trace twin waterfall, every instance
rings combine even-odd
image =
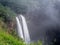
[[[22,20],[22,26],[20,22],[21,22],[17,16],[16,18],[17,24],[17,28],[18,30],[17,29],[18,33],[19,37],[20,37],[24,40],[25,40],[26,43],[29,43],[30,41],[30,37],[27,25],[25,18],[23,15],[20,15],[20,16]]]

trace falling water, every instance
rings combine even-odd
[[[19,38],[20,36],[23,40],[24,39],[23,36],[23,34],[21,24],[19,21],[18,17],[16,17],[17,25],[18,32]]]
[[[22,27],[20,22],[18,18],[19,17],[16,17],[18,30],[18,34],[21,38],[25,40],[26,43],[29,43],[30,42],[30,38],[28,29],[25,18],[24,16],[20,15],[20,16],[22,20]],[[23,28],[23,29],[22,30],[22,28]]]
[[[30,42],[30,38],[28,29],[25,18],[24,16],[20,15],[22,19],[23,28],[24,34],[24,38],[26,43],[29,43]]]

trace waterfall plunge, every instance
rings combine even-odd
[[[24,39],[23,36],[23,34],[21,24],[19,21],[18,17],[16,17],[17,25],[18,32],[19,38],[20,36],[23,40]]]
[[[20,15],[20,16],[22,20],[22,27],[18,17],[16,17],[18,30],[18,34],[21,38],[25,40],[26,43],[29,43],[30,42],[30,38],[28,29],[26,21],[24,16]],[[22,28],[23,25],[23,30]]]

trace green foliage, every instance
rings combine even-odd
[[[9,30],[5,27],[8,25],[5,24],[8,24],[4,22],[10,22],[8,21],[13,20],[16,14],[8,8],[3,6],[0,4],[0,45],[25,45],[24,42],[16,37],[14,37],[5,30]]]
[[[19,40],[16,38],[7,33],[3,31],[5,29],[0,28],[0,45],[25,45],[23,41]]]
[[[6,27],[6,32],[7,30],[10,32],[8,29],[8,28],[12,30],[11,32],[13,32],[13,35],[15,35],[16,34],[14,29],[13,26],[11,26],[11,25],[14,25],[15,16],[17,15],[11,9],[6,6],[3,6],[2,4],[0,4],[0,22],[5,23],[2,25],[2,27]],[[1,23],[0,24],[1,25]],[[10,25],[9,24],[10,24]],[[11,28],[12,28],[12,29]]]
[[[8,22],[12,20],[13,20],[16,15],[10,8],[6,7],[5,7],[0,4],[0,19],[1,19],[6,22]]]

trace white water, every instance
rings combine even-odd
[[[20,36],[23,40],[24,39],[22,30],[21,23],[19,21],[18,17],[16,17],[17,24],[18,32],[19,38]]]
[[[30,42],[30,38],[28,29],[26,21],[24,16],[20,15],[22,19],[22,26],[21,25],[20,21],[19,21],[18,17],[16,17],[18,30],[18,34],[21,38],[25,40],[26,43],[29,43]],[[22,32],[22,27],[23,25],[23,30]]]
[[[26,21],[24,16],[20,15],[22,19],[23,28],[24,34],[24,38],[26,43],[29,43],[30,41],[30,37],[27,25]]]

